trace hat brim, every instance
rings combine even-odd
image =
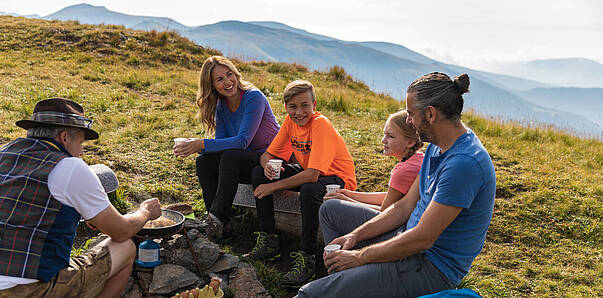
[[[40,122],[31,120],[21,120],[14,123],[19,127],[24,129],[28,129],[38,127],[53,127],[58,126],[78,128],[85,130],[85,139],[90,140],[99,139],[99,134],[95,131],[91,129],[75,125],[63,124],[52,124],[44,122]]]

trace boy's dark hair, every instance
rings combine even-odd
[[[284,102],[287,103],[290,99],[296,95],[306,92],[310,92],[312,97],[313,101],[316,101],[316,96],[314,87],[310,81],[304,80],[296,80],[286,85],[283,95]]]

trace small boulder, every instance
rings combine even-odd
[[[132,276],[129,277],[128,283],[124,291],[120,297],[123,298],[142,298],[143,294],[138,285]]]
[[[147,271],[147,269],[142,269],[141,267],[137,267],[141,269],[136,269],[136,275],[138,283],[138,285],[141,290],[145,295],[148,293],[150,285],[152,281],[153,277],[153,272],[151,271]]]
[[[153,278],[149,290],[149,295],[166,295],[179,289],[191,286],[198,282],[199,278],[193,273],[182,266],[171,264],[165,264],[155,267],[153,274]]]
[[[239,258],[230,254],[226,254],[221,255],[215,263],[208,269],[206,271],[210,273],[217,273],[232,269],[236,267],[239,263]]]
[[[240,262],[236,269],[230,274],[230,288],[236,289],[235,298],[240,297],[270,297],[266,290],[263,286],[259,281],[256,273],[254,268],[250,265],[246,263]]]

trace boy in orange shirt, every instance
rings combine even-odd
[[[337,184],[346,189],[355,190],[356,182],[354,164],[343,139],[325,116],[316,111],[316,97],[313,85],[309,81],[297,80],[287,85],[283,94],[287,115],[277,135],[260,159],[260,165],[255,167],[251,177],[256,202],[257,214],[261,230],[258,234],[256,244],[252,251],[243,257],[254,260],[272,260],[280,257],[280,246],[275,230],[273,193],[278,190],[289,189],[299,191],[302,216],[302,229],[301,250],[290,255],[294,258],[294,266],[284,277],[284,284],[300,286],[314,276],[315,254],[317,249],[318,211],[326,191],[326,185]],[[275,172],[267,162],[271,159],[280,159],[288,161],[293,153],[298,163],[283,163],[279,179],[273,179]]]

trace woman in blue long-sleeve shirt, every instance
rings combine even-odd
[[[208,236],[218,243],[230,237],[229,218],[238,183],[250,183],[250,175],[253,168],[258,165],[261,154],[266,150],[280,128],[264,94],[248,82],[244,81],[233,63],[227,59],[219,56],[213,56],[205,60],[200,73],[197,101],[199,108],[199,116],[210,132],[215,131],[215,139],[190,138],[183,144],[173,146],[175,155],[185,157],[196,152],[200,153],[196,161],[196,172],[203,191],[203,197],[208,214]]]

